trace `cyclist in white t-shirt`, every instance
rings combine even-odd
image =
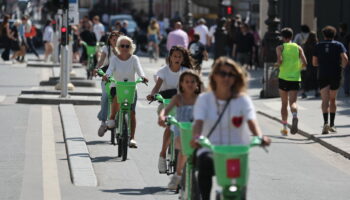
[[[270,139],[262,134],[256,120],[255,109],[251,99],[245,92],[247,85],[246,75],[240,66],[230,59],[225,57],[220,57],[215,61],[209,78],[212,91],[202,94],[198,97],[194,107],[194,121],[192,146],[199,148],[197,140],[201,135],[207,136],[222,113],[222,117],[212,132],[209,139],[213,145],[230,145],[234,144],[241,145],[245,145],[249,144],[250,138],[250,134],[261,137],[264,145],[270,144]],[[199,171],[198,180],[200,192],[203,200],[209,200],[212,182],[212,177],[214,174],[214,170],[212,154],[208,149],[200,148],[197,152],[197,163]],[[224,108],[227,103],[226,110]]]
[[[117,51],[118,55],[110,58],[110,63],[105,76],[104,75],[103,80],[107,80],[107,77],[113,76],[116,81],[127,81],[134,82],[136,73],[140,77],[144,79],[144,82],[148,82],[148,79],[146,78],[139,59],[136,55],[133,54],[137,46],[133,43],[132,39],[127,36],[119,36],[117,43]],[[137,144],[135,140],[136,120],[136,113],[135,113],[137,98],[137,91],[135,97],[135,102],[131,106],[131,129],[130,142],[129,146],[133,148],[137,148]],[[106,123],[108,128],[112,128],[115,127],[115,118],[116,114],[119,109],[119,105],[117,101],[117,96],[115,96],[112,103],[111,110],[110,118]]]
[[[169,99],[177,93],[179,78],[182,72],[188,69],[192,69],[193,68],[188,50],[180,46],[173,46],[170,50],[168,60],[169,65],[166,65],[159,70],[156,75],[157,75],[156,84],[149,95],[147,96],[147,100],[152,101],[155,94],[160,92],[164,98]],[[168,126],[165,130],[163,137],[163,142],[158,164],[159,172],[164,174],[166,170],[166,159],[165,161],[166,154],[166,150],[170,143],[170,130]],[[163,107],[164,106],[160,104],[157,110],[158,115]]]

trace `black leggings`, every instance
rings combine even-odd
[[[210,194],[212,186],[212,177],[214,176],[215,172],[214,173],[213,154],[210,152],[205,152],[200,155],[197,159],[198,173],[198,183],[200,192],[202,199],[203,200],[210,200]]]

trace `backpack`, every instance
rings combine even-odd
[[[30,32],[25,33],[25,37],[35,37],[37,34],[35,26],[31,26]]]

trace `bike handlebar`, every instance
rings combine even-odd
[[[213,149],[214,145],[211,144],[211,143],[207,137],[201,136],[198,140],[198,142],[202,147],[206,147],[210,149]],[[262,145],[263,142],[262,138],[261,138],[257,136],[253,136],[250,142],[251,143],[247,145],[250,147],[253,147]],[[265,152],[266,151],[268,150],[264,148]]]
[[[140,83],[144,83],[147,87],[148,85],[143,78],[139,77],[135,82],[136,84]],[[106,74],[102,69],[98,69],[97,72],[97,74],[101,77],[105,76]],[[111,75],[109,78],[108,76],[107,82],[117,82]]]
[[[168,115],[165,120],[166,124],[169,125],[175,125],[179,127],[179,123],[174,116],[170,115]]]

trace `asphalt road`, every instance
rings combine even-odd
[[[117,152],[116,147],[109,144],[109,134],[101,138],[96,135],[99,124],[96,117],[99,106],[75,106],[76,111],[83,134],[86,140],[98,182],[98,187],[75,187],[71,182],[60,118],[57,106],[50,106],[15,104],[15,100],[21,89],[26,89],[38,85],[40,80],[47,75],[47,69],[28,68],[0,64],[0,125],[1,129],[0,140],[1,149],[0,154],[0,199],[94,199],[136,199],[155,199],[166,200],[177,199],[177,195],[165,189],[169,180],[168,176],[158,174],[157,164],[163,129],[156,125],[156,103],[149,105],[144,99],[153,86],[146,87],[140,84],[137,111],[138,122],[136,136],[139,145],[139,149],[130,149],[129,158],[126,162],[122,162],[116,156]],[[341,156],[326,149],[320,145],[297,135],[286,138],[279,135],[280,125],[269,119],[258,115],[258,119],[264,134],[269,135],[273,141],[268,154],[260,148],[252,149],[250,157],[250,181],[248,191],[248,199],[261,200],[269,199],[274,200],[286,199],[317,200],[323,199],[342,200],[350,199],[350,191],[348,187],[350,183],[350,161]],[[158,69],[160,64],[149,63],[148,59],[141,59],[148,77]],[[48,148],[48,133],[51,128],[53,133],[54,148]],[[57,167],[55,171],[46,170],[47,162]],[[47,190],[48,177],[55,190]],[[47,154],[53,156],[57,156],[55,160],[45,160]],[[45,128],[42,123],[50,123],[49,129]]]

